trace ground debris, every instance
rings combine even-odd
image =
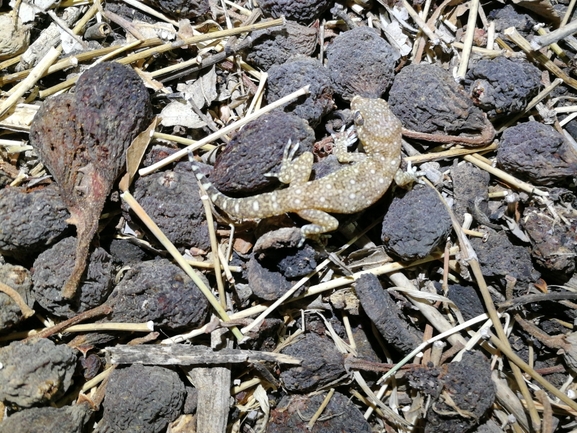
[[[0,433],[25,431],[258,433],[269,432],[526,432],[569,433],[575,429],[576,301],[577,213],[575,152],[577,84],[572,73],[577,44],[572,36],[555,37],[575,24],[576,14],[566,2],[429,2],[273,0],[150,0],[145,4],[104,0],[87,4],[11,2],[0,14],[8,32],[25,36],[0,44]],[[301,226],[322,220],[331,231],[303,239]],[[412,186],[389,184],[399,166],[413,181]],[[219,205],[219,192],[244,201],[228,201],[229,211]],[[378,199],[368,199],[375,185],[387,184]],[[536,39],[548,42],[538,51],[530,50]],[[264,215],[272,217],[237,220],[231,216]]]

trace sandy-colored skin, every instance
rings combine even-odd
[[[309,181],[313,163],[313,154],[307,151],[293,160],[292,157],[297,148],[288,145],[278,178],[282,182],[289,185],[287,188],[246,198],[231,198],[218,191],[199,170],[198,166],[193,163],[192,168],[214,204],[232,217],[240,220],[271,217],[289,212],[294,212],[311,223],[301,227],[304,237],[313,237],[319,234],[335,230],[338,226],[338,220],[328,213],[352,214],[369,207],[384,195],[398,171],[401,161],[401,123],[391,111],[387,102],[381,99],[371,99],[355,96],[351,103],[357,136],[361,143],[365,153],[347,153],[347,138],[335,142],[335,153],[340,163],[351,163],[345,167],[331,174],[317,180]]]

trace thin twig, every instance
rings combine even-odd
[[[28,318],[34,315],[34,310],[29,307],[26,303],[22,297],[16,290],[9,286],[1,282],[0,283],[0,292],[4,293],[12,299],[20,309],[22,313],[24,319]]]
[[[249,26],[240,27],[228,30],[213,32],[183,39],[177,42],[165,43],[153,48],[137,52],[117,61],[122,64],[129,64],[162,53],[177,49],[187,45],[194,45],[199,43],[236,35],[247,32],[278,26],[284,25],[284,20],[280,18],[278,19],[259,23]],[[78,77],[74,77],[39,93],[39,98],[44,98],[52,94],[70,87],[76,83]],[[158,39],[153,39],[152,42],[156,43]]]
[[[308,94],[309,85],[302,88],[257,111],[251,115],[244,118],[196,142],[196,143],[178,151],[166,158],[158,162],[140,170],[139,169],[139,174],[143,176],[147,175],[171,163],[176,161],[185,156],[191,151],[198,149],[211,142],[239,128],[249,122],[272,110],[281,106],[303,95]]]
[[[533,50],[539,50],[549,45],[559,41],[577,32],[577,20],[575,20],[556,30],[551,32],[546,35],[534,37],[530,45]]]
[[[112,312],[112,308],[109,305],[103,304],[97,307],[79,314],[76,316],[53,326],[45,329],[25,339],[24,341],[28,341],[32,339],[41,338],[46,338],[57,333],[63,332],[64,330],[85,320],[100,316],[109,314]]]
[[[492,336],[490,341],[513,363],[519,367],[533,379],[549,392],[569,406],[573,410],[577,411],[577,403],[564,393],[560,391],[554,386],[540,375],[512,351],[510,347],[495,336]]]
[[[464,158],[466,161],[470,162],[480,168],[499,178],[508,184],[527,193],[545,197],[549,197],[549,193],[541,190],[525,182],[520,180],[509,174],[484,162],[477,158],[473,155],[465,155]]]
[[[96,332],[112,331],[127,332],[149,332],[154,331],[154,323],[151,321],[146,323],[126,323],[110,322],[87,324],[81,324],[72,326],[66,329],[66,332],[71,333]]]
[[[35,66],[27,77],[8,92],[10,96],[0,104],[0,118],[4,116],[18,101],[24,94],[34,86],[39,79],[43,77],[47,70],[51,66],[61,53],[61,48],[57,48],[51,47],[39,63]]]
[[[468,64],[471,53],[476,27],[476,23],[479,10],[479,0],[470,0],[469,5],[467,28],[459,66],[456,79],[460,81],[464,79],[467,72]]]
[[[221,306],[225,309],[227,307],[226,302],[226,296],[221,269],[220,258],[218,252],[218,242],[216,236],[210,201],[206,192],[201,182],[199,180],[198,184],[201,191],[201,199],[205,212],[206,220],[208,228],[213,264]]]
[[[538,51],[535,51],[529,42],[524,37],[520,35],[514,27],[511,27],[502,32],[525,52],[532,59],[539,63],[556,76],[560,78],[568,85],[577,90],[577,81],[569,76],[558,66],[544,54]],[[574,22],[577,26],[577,21]]]

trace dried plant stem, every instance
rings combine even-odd
[[[152,56],[179,48],[186,45],[194,45],[198,43],[240,34],[246,32],[284,25],[284,20],[281,18],[278,19],[241,27],[215,32],[195,36],[171,43],[165,43],[153,48],[137,52],[117,61],[122,64],[129,64]],[[75,77],[64,82],[38,93],[40,98],[44,98],[59,91],[63,90],[71,86],[77,81],[78,77]],[[149,41],[153,41],[156,46],[159,40],[153,39]]]
[[[247,26],[245,26],[194,36],[170,43],[166,43],[154,48],[153,48],[136,53],[120,60],[121,63],[128,64],[155,55],[176,49],[186,45],[194,45],[199,43],[223,38],[257,30],[280,26],[284,25],[284,18],[279,18],[279,19],[268,21]]]
[[[495,336],[491,336],[491,341],[510,361],[519,367],[533,379],[549,392],[562,401],[572,409],[577,411],[577,403],[570,398],[564,393],[559,390],[540,375],[532,368],[514,353],[509,346],[500,339]]]
[[[205,269],[214,269],[214,265],[212,263],[187,259],[187,263],[194,267]],[[229,271],[234,272],[242,272],[242,267],[240,266],[226,266],[222,261],[222,257],[221,259],[221,269],[224,270],[228,269]]]
[[[552,407],[546,392],[542,390],[535,391],[535,394],[541,405],[543,416],[542,415],[543,422],[541,431],[544,433],[553,433],[555,430],[553,420],[553,412]]]
[[[564,61],[568,62],[570,61],[567,56],[564,50],[556,43],[553,43],[549,45],[549,49],[550,49],[558,56]],[[537,28],[537,32],[540,36],[544,36],[549,34],[549,33],[545,28],[541,27]]]
[[[82,391],[85,392],[96,386],[107,378],[117,366],[113,365],[100,373],[96,376],[90,380],[85,383],[82,387]]]
[[[540,36],[536,36],[533,40],[530,45],[533,50],[538,50],[545,47],[557,42],[566,37],[571,35],[577,31],[577,20],[571,22],[566,25],[561,27],[556,30],[551,32],[546,35]]]
[[[502,170],[494,167],[477,158],[473,155],[467,155],[463,157],[466,161],[470,162],[488,172],[494,175],[502,180],[508,184],[516,188],[526,192],[532,194],[544,197],[548,197],[548,192],[539,189],[510,175]]]
[[[312,430],[317,420],[318,420],[329,403],[331,399],[334,394],[335,390],[334,388],[331,388],[318,409],[307,424],[307,428],[308,430]]]
[[[0,62],[0,71],[2,71],[20,62],[21,58],[21,54],[16,56]],[[0,80],[1,84],[2,80]]]
[[[402,0],[403,5],[413,20],[424,34],[427,36],[433,45],[440,45],[440,39],[432,29],[429,26],[419,15],[409,3],[407,0]]]
[[[570,77],[559,67],[544,54],[538,51],[535,51],[531,45],[524,37],[520,35],[514,27],[511,27],[502,32],[526,53],[530,58],[535,60],[552,73],[563,80],[568,85],[577,90],[577,80]],[[577,25],[577,21],[573,22]],[[554,34],[552,32],[548,35]]]
[[[154,326],[153,322],[141,323],[129,323],[107,322],[103,323],[81,324],[72,326],[66,329],[66,332],[70,333],[93,332],[113,331],[128,332],[150,332],[154,330]]]
[[[88,51],[64,58],[50,66],[46,72],[47,75],[57,72],[76,65],[77,63],[89,60],[118,50],[119,46],[114,46],[105,48]],[[6,84],[22,80],[30,74],[31,70],[30,69],[6,75],[0,77],[0,87]],[[146,43],[159,45],[163,42],[159,39],[151,39],[140,43],[139,46],[152,46]]]
[[[470,3],[467,25],[467,29],[463,46],[459,67],[457,73],[457,80],[464,80],[467,71],[469,59],[470,58],[475,32],[477,18],[479,10],[479,0],[470,0],[469,5]]]
[[[569,21],[573,12],[576,1],[577,0],[571,0],[568,6],[564,16],[561,22],[559,27],[564,27]]]
[[[268,80],[268,73],[264,72],[260,74],[260,78],[258,87],[256,91],[249,107],[247,110],[246,115],[249,115],[255,111],[255,108],[260,110],[260,105],[264,96],[265,90],[265,86]]]
[[[139,170],[139,174],[143,176],[147,175],[187,155],[189,151],[193,151],[200,148],[209,143],[237,129],[262,115],[291,101],[303,95],[308,94],[308,85],[255,112],[251,115],[244,118],[208,136],[192,145],[178,151],[166,158],[148,167]]]
[[[469,256],[469,260],[466,258],[477,282],[477,285],[481,294],[487,311],[502,347],[507,347],[512,354],[507,337],[499,319],[498,314],[485,281],[477,258],[474,254]],[[540,423],[540,418],[535,406],[528,388],[522,375],[520,368],[516,365],[511,364],[511,368],[517,384],[521,393],[525,399],[534,430],[539,430]],[[498,348],[503,352],[501,347]]]
[[[152,138],[159,140],[164,140],[171,141],[188,146],[192,146],[199,142],[198,141],[179,136],[163,133],[157,132],[153,132]],[[201,147],[202,150],[208,151],[212,150],[217,147],[211,144],[210,144],[206,144]]]
[[[257,378],[251,379],[241,383],[240,385],[234,386],[231,389],[231,395],[235,395],[245,390],[253,387],[257,385],[262,383],[264,381],[259,377],[255,377]]]
[[[404,158],[404,161],[410,161],[411,163],[420,164],[426,162],[450,158],[462,156],[471,154],[475,154],[483,152],[488,152],[498,149],[498,144],[492,144],[487,146],[478,148],[452,148],[448,150],[440,152],[435,152],[424,154],[417,155]]]
[[[12,299],[20,309],[22,313],[24,319],[28,318],[34,315],[34,310],[29,307],[24,300],[20,294],[14,289],[6,284],[0,282],[0,292],[4,293]]]
[[[118,47],[113,51],[104,55],[100,58],[94,62],[93,66],[99,63],[106,61],[115,57],[122,53],[123,53],[139,46],[142,43],[139,41],[133,41],[135,42]]]
[[[222,274],[219,254],[218,253],[218,244],[214,227],[214,223],[211,206],[208,196],[201,183],[198,182],[199,187],[202,191],[201,198],[205,212],[207,223],[211,248],[213,265],[214,269],[220,301],[222,308],[226,309],[226,296]]]
[[[222,320],[226,322],[230,321],[230,318],[219,302],[214,296],[211,291],[204,283],[179,252],[151,218],[146,213],[140,205],[128,191],[121,194],[121,198],[125,201],[147,227],[178,263],[189,276],[202,292]],[[242,333],[235,326],[231,330],[239,342],[243,337]]]
[[[9,97],[0,104],[0,118],[9,111],[28,90],[32,88],[59,56],[61,52],[61,48],[57,48],[51,47],[43,58],[32,70],[26,78],[8,92]]]
[[[505,50],[497,50],[479,47],[473,46],[472,45],[471,50],[474,53],[481,54],[487,57],[497,57],[503,55],[504,51]],[[457,48],[463,50],[465,49],[465,45],[463,43],[459,42],[453,42],[451,45],[455,48]]]
[[[109,314],[113,309],[109,306],[104,304],[97,307],[79,314],[72,318],[64,321],[51,327],[45,329],[23,340],[26,341],[37,338],[46,338],[57,333],[59,333],[74,325],[85,320],[100,316]]]

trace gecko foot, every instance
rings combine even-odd
[[[287,165],[285,164],[290,164],[294,157],[300,146],[300,142],[296,142],[295,144],[292,144],[292,139],[289,139],[286,146],[285,146],[282,159],[282,163],[280,171],[274,172],[268,172],[263,175],[267,177],[271,177],[280,178],[282,170],[282,166]]]
[[[357,136],[355,126],[351,126],[347,129],[344,125],[337,134],[331,134],[336,147],[343,147],[345,151],[350,147],[357,141]]]
[[[395,174],[394,180],[397,185],[401,187],[406,188],[410,187],[414,183],[423,183],[419,178],[417,173],[418,169],[412,166],[410,161],[408,161],[406,171],[399,169]]]

